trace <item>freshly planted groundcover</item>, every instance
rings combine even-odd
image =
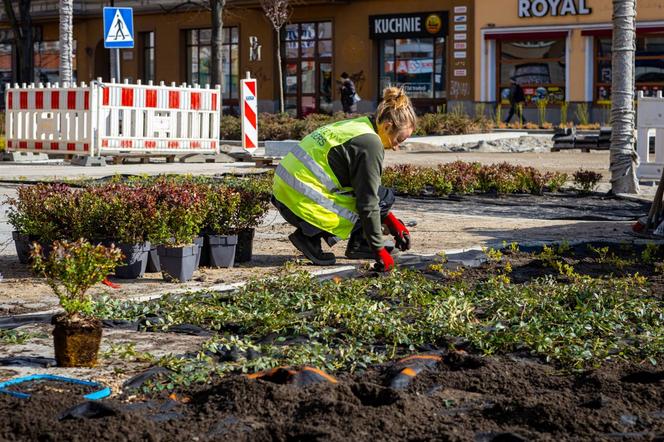
[[[196,437],[201,440],[543,440],[658,439],[664,432],[663,352],[664,348],[664,253],[658,245],[608,244],[555,245],[522,252],[514,243],[501,250],[486,250],[487,263],[473,269],[451,265],[444,257],[384,276],[366,273],[321,280],[304,273],[289,273],[270,279],[253,281],[235,291],[222,293],[202,291],[145,302],[102,300],[94,311],[112,325],[155,332],[197,334],[201,343],[184,354],[157,356],[125,346],[114,347],[105,357],[116,357],[151,368],[137,376],[101,408],[85,409],[86,419],[57,419],[80,401],[68,396],[57,403],[46,395],[29,402],[0,395],[0,408],[6,418],[0,422],[0,438],[21,434],[24,439],[59,438],[84,430],[88,434],[158,440]]]

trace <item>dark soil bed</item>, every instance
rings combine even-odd
[[[599,368],[576,371],[565,370],[525,351],[499,355],[480,356],[478,351],[460,342],[457,346],[414,349],[412,354],[425,354],[436,359],[400,385],[396,381],[406,368],[417,367],[402,361],[375,366],[353,374],[336,373],[337,383],[325,381],[305,386],[252,379],[239,373],[189,388],[176,389],[174,394],[156,393],[145,396],[130,392],[71,411],[71,407],[86,402],[79,394],[54,390],[40,391],[40,384],[33,384],[34,397],[20,400],[0,393],[0,440],[141,440],[160,441],[183,440],[281,441],[440,440],[488,442],[533,440],[559,441],[636,440],[664,441],[664,355],[645,361],[605,361]],[[650,257],[645,246],[591,245],[555,249],[556,262],[570,265],[576,274],[604,278],[633,275],[637,272],[648,280],[646,295],[660,299],[664,290],[664,281],[660,268],[645,260],[662,261],[662,250]],[[428,276],[442,281],[460,279],[469,286],[485,281],[490,275],[508,275],[513,284],[526,284],[536,278],[549,276],[564,284],[568,277],[548,265],[541,252],[530,253],[508,249],[502,251],[502,258],[455,276],[431,267],[421,270]]]
[[[338,384],[318,384],[304,388],[248,378],[238,374],[218,381],[215,385],[187,392],[186,404],[169,399],[159,399],[132,405],[115,400],[103,401],[104,407],[97,418],[57,420],[63,411],[80,401],[70,395],[49,394],[25,400],[0,395],[3,418],[0,422],[0,439],[5,440],[192,440],[270,441],[343,440],[446,440],[491,441],[548,440],[664,440],[664,372],[645,365],[623,364],[605,364],[602,368],[574,375],[556,372],[551,367],[517,355],[484,358],[458,353],[417,376],[406,390],[397,390],[387,387],[393,375],[389,367],[375,369],[365,373],[340,378]]]

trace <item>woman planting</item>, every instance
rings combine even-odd
[[[297,229],[289,238],[296,248],[316,265],[330,265],[335,263],[334,254],[322,252],[321,240],[332,246],[341,239],[349,239],[346,256],[355,259],[376,259],[378,268],[389,272],[394,266],[394,262],[382,239],[382,224],[386,224],[400,250],[410,249],[410,234],[406,228],[390,211],[394,198],[393,190],[381,187],[381,179],[384,149],[398,149],[399,145],[412,134],[416,126],[416,116],[409,98],[402,89],[393,87],[385,89],[374,118],[363,117],[337,122],[318,129],[307,136],[281,162],[275,173],[272,201],[285,219]]]

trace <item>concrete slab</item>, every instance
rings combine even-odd
[[[265,141],[265,156],[272,157],[283,157],[287,155],[293,148],[299,145],[299,140],[285,140],[283,141]]]
[[[508,139],[516,139],[530,135],[525,131],[516,131],[514,132],[506,132],[482,134],[453,135],[447,136],[434,136],[412,137],[406,140],[402,145],[402,150],[416,151],[420,151],[427,148],[435,148],[450,147],[471,144],[478,144],[483,141],[487,142]]]
[[[179,161],[182,163],[196,164],[213,163],[233,163],[237,161],[236,159],[229,155],[225,153],[220,153],[218,154],[205,154],[187,155],[180,158]]]
[[[78,156],[77,156],[71,159],[71,165],[75,166],[88,167],[105,167],[107,164],[106,159],[103,157]]]
[[[0,161],[17,163],[18,164],[51,164],[62,163],[64,160],[54,159],[49,159],[48,155],[43,153],[23,152],[5,152],[0,155]]]

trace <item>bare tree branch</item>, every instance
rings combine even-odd
[[[272,25],[276,33],[277,49],[277,57],[278,73],[280,97],[280,112],[283,113],[285,109],[284,104],[283,75],[283,69],[281,59],[281,41],[280,32],[283,26],[288,23],[292,14],[292,8],[289,0],[260,0],[260,3],[265,15]]]

